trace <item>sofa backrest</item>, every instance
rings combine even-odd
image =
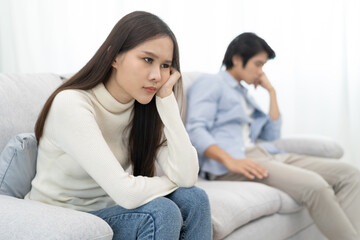
[[[60,75],[48,73],[34,74],[0,74],[0,152],[1,152],[9,140],[14,136],[20,133],[33,132],[36,120],[45,102],[50,95],[62,82]],[[197,72],[184,72],[182,74],[184,91],[185,96],[188,88],[201,73]],[[186,96],[183,100],[184,106],[182,106],[182,117],[185,121],[186,111]]]
[[[200,72],[183,72],[182,75],[183,85],[183,89],[184,97],[179,105],[181,110],[181,116],[184,123],[185,123],[186,117],[186,112],[187,108],[186,97],[188,89],[195,80],[197,78],[203,73]]]
[[[1,152],[9,140],[14,136],[20,133],[34,132],[34,126],[37,118],[45,102],[52,92],[60,85],[62,81],[59,75],[47,73],[37,74],[4,74],[0,73],[0,152]]]

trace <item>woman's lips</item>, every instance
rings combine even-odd
[[[157,89],[156,87],[144,87],[145,91],[149,93],[155,93]]]

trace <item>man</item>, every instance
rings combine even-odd
[[[235,181],[248,180],[257,181],[282,190],[307,207],[316,224],[326,237],[330,239],[360,239],[360,172],[355,168],[341,162],[294,154],[277,154],[275,147],[270,144],[261,146],[256,144],[257,140],[273,141],[280,138],[281,124],[281,118],[276,96],[276,91],[262,69],[267,60],[275,58],[275,53],[263,39],[252,33],[243,33],[234,39],[228,47],[224,57],[223,64],[227,70],[214,75],[206,74],[199,77],[188,90],[188,96],[187,129],[192,142],[198,152],[200,164],[200,176],[210,180],[231,180]],[[241,84],[245,83],[266,89],[269,94],[270,101],[269,114],[264,113],[248,93],[246,88]]]

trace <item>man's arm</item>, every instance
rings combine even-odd
[[[259,80],[255,83],[255,88],[259,85],[261,86],[268,91],[270,99],[270,104],[269,109],[268,120],[263,127],[261,132],[258,138],[267,141],[273,141],[280,138],[281,134],[281,128],[282,122],[280,113],[277,100],[276,92],[270,81],[268,79],[265,73],[263,73]]]
[[[217,113],[217,105],[219,100],[221,96],[221,86],[218,82],[213,76],[209,75],[202,75],[192,84],[188,91],[187,96],[187,110],[186,129],[190,137],[192,143],[195,148],[200,155],[203,155],[206,149],[212,145],[217,143],[209,131],[213,127],[215,118]]]
[[[258,82],[255,83],[255,88],[259,85],[261,86],[268,91],[270,98],[269,117],[270,115],[271,120],[275,121],[279,119],[280,115],[275,88],[273,87],[271,83],[268,79],[265,73],[263,73]]]

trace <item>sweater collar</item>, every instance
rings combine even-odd
[[[132,100],[128,103],[124,104],[117,101],[108,91],[105,87],[103,83],[102,82],[95,86],[92,90],[95,96],[101,105],[107,110],[114,113],[120,113],[125,111],[132,107],[133,107],[135,101],[134,99]]]

